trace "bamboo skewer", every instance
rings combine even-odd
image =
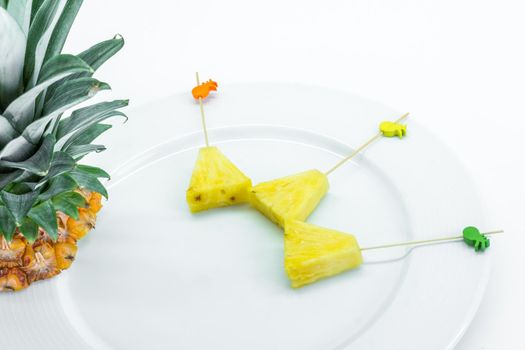
[[[209,141],[207,129],[206,124],[205,115],[203,107],[203,104],[202,97],[199,97],[199,101],[201,117],[202,126],[204,134],[205,142],[206,147],[209,147]],[[199,74],[200,73],[196,72],[196,78],[197,86],[201,85],[200,84]]]
[[[348,156],[347,157],[343,159],[325,173],[327,176],[333,172],[341,166],[352,159],[365,149],[367,147],[377,140],[383,137],[383,133],[379,132],[367,141]],[[399,123],[408,117],[409,113],[405,113],[405,114],[395,121],[395,123]]]
[[[463,236],[452,236],[450,237],[446,237],[438,238],[423,240],[417,240],[402,242],[386,244],[367,247],[362,248],[359,250],[363,251],[381,249],[404,246],[411,246],[425,244],[440,242],[458,241],[463,240]],[[482,233],[480,234],[484,235],[491,235],[504,233],[504,230],[494,230],[496,231],[490,231]]]

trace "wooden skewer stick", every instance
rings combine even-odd
[[[382,137],[384,135],[380,132],[374,136],[359,147],[352,153],[350,155],[343,159],[338,163],[326,172],[325,171],[325,175],[329,175],[341,166],[352,159],[365,149],[367,147],[374,142]],[[398,123],[402,121],[408,117],[409,113],[405,113],[405,114],[395,121],[395,123]]]
[[[432,239],[422,240],[417,240],[402,242],[387,244],[380,245],[361,248],[361,251],[381,249],[396,247],[403,246],[409,246],[425,244],[440,242],[454,241],[458,241],[463,240],[463,236],[453,236],[449,237],[445,237]],[[497,230],[493,231],[482,233],[482,235],[491,235],[504,233],[504,230]]]
[[[199,101],[201,116],[202,125],[204,134],[206,147],[209,147],[209,142],[207,129],[206,124],[205,115],[203,107],[203,104],[202,97],[199,97]],[[196,73],[196,78],[197,86],[200,85],[199,73],[197,71]]]

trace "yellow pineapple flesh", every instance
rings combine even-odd
[[[197,212],[218,207],[223,207],[249,201],[249,191],[251,187],[251,180],[245,175],[225,156],[215,147],[205,147],[200,149],[199,154],[192,175],[186,197],[189,207],[192,212]]]
[[[299,221],[290,221],[286,223],[285,232],[285,269],[290,280],[292,288],[298,288],[316,281],[323,278],[339,274],[344,271],[358,267],[362,264],[362,257],[360,248],[357,241],[353,235],[348,234],[316,226]]]
[[[284,223],[289,220],[298,220],[303,221],[311,214],[328,190],[329,186],[327,178],[325,174],[317,170],[310,170],[301,173],[261,183],[253,187],[251,193],[251,204],[272,221],[284,228]]]

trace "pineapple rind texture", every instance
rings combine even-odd
[[[186,197],[191,212],[197,212],[213,208],[221,207],[248,202],[249,198],[249,192],[252,185],[251,180],[245,175],[216,147],[211,146],[201,148],[193,171]]]
[[[304,221],[315,209],[328,190],[329,186],[328,180],[325,174],[317,170],[311,170],[269,181],[258,184],[252,188],[251,195],[251,204],[258,210],[272,221],[282,227],[284,227],[285,222],[289,220],[297,220]]]
[[[57,222],[75,222],[74,231],[63,224],[59,224],[59,236],[57,241],[53,241],[46,232],[39,228],[39,237],[32,243],[28,242],[18,231],[10,243],[0,236],[0,292],[7,291],[17,291],[27,288],[31,283],[41,280],[52,278],[71,266],[74,261],[77,251],[77,241],[86,236],[94,225],[96,214],[102,206],[100,194],[83,190],[79,190],[85,197],[89,205],[85,208],[78,208],[91,215],[87,217],[79,216],[78,221],[60,212],[57,213]]]
[[[299,221],[287,221],[285,229],[285,269],[290,280],[292,288],[298,288],[315,282],[320,279],[338,274],[344,271],[358,267],[362,264],[362,255],[357,241],[353,235],[348,234],[333,230],[323,228]]]

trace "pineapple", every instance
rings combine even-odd
[[[102,122],[113,116],[126,116],[119,109],[128,105],[128,100],[118,100],[90,105],[74,110],[75,106],[86,101],[102,90],[109,90],[109,85],[94,78],[93,74],[100,66],[122,48],[124,42],[121,36],[96,44],[78,55],[62,54],[62,49],[71,26],[80,8],[82,0],[1,0],[0,5],[0,291],[17,291],[25,288],[32,282],[51,277],[70,267],[77,253],[77,242],[94,226],[97,214],[101,208],[101,196],[107,197],[106,191],[99,178],[110,178],[104,170],[79,163],[86,154],[105,150],[104,146],[91,143],[111,126]]]
[[[284,223],[289,220],[297,220],[304,221],[316,207],[328,190],[329,186],[326,175],[317,170],[311,170],[301,173],[258,184],[252,188],[251,195],[251,201],[252,205],[271,220],[280,226],[284,228]]]
[[[332,276],[347,270],[355,268],[362,264],[362,257],[360,248],[354,236],[333,230],[319,227],[299,221],[287,221],[285,229],[285,269],[291,281],[292,288],[298,288],[316,281],[322,278]]]
[[[249,194],[251,186],[251,180],[238,169],[227,157],[222,154],[218,148],[210,146],[201,148],[193,171],[186,197],[189,207],[192,212],[198,212],[212,208],[221,207],[247,202],[249,199]]]

